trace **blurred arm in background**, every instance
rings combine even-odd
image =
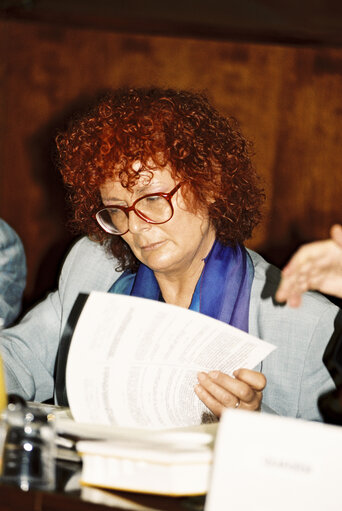
[[[4,220],[0,218],[0,320],[3,326],[7,326],[14,322],[20,312],[22,303],[22,298],[26,283],[26,259],[23,245],[19,237],[16,233]]]
[[[276,294],[276,299],[280,302],[286,302],[293,307],[298,307],[301,303],[301,297],[304,292],[310,290],[317,290],[323,293],[342,298],[342,225],[333,225],[330,231],[331,238],[323,241],[318,241],[304,245],[297,250],[283,270],[281,282]]]

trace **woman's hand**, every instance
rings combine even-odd
[[[280,302],[286,302],[293,307],[298,307],[301,302],[301,295],[309,289],[316,290],[342,298],[342,226],[336,225],[331,228],[331,239],[322,241],[315,242],[304,245],[294,254],[289,262],[283,270],[281,282],[276,294],[276,299]]]
[[[198,373],[198,378],[199,384],[195,386],[195,393],[208,408],[220,419],[223,411],[227,408],[238,408],[254,411],[259,410],[261,405],[262,397],[262,391],[266,385],[266,378],[262,373],[243,368],[237,370],[233,373],[235,377],[232,377],[219,371],[211,371],[207,373],[202,372]]]

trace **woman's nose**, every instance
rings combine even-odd
[[[130,232],[133,233],[137,233],[150,228],[151,224],[150,224],[146,222],[137,215],[134,211],[130,211],[128,215],[128,227]]]

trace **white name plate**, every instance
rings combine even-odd
[[[342,427],[260,413],[237,410],[226,410],[219,425],[214,454],[214,463],[210,487],[205,506],[205,511],[233,510],[292,511],[296,510],[325,511],[342,511]]]

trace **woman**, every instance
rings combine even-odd
[[[52,395],[54,366],[59,340],[67,317],[78,293],[99,290],[142,296],[197,310],[238,327],[277,345],[277,349],[254,371],[243,369],[237,371],[234,378],[216,371],[198,374],[197,395],[218,418],[226,406],[254,410],[266,405],[281,414],[318,419],[317,400],[318,394],[334,385],[320,358],[333,331],[337,308],[318,295],[306,295],[304,310],[300,312],[277,306],[273,299],[280,273],[255,253],[244,249],[243,244],[259,220],[263,195],[249,157],[248,145],[234,121],[223,117],[200,95],[187,92],[159,89],[130,89],[114,91],[98,101],[89,112],[71,122],[68,130],[57,137],[59,164],[74,210],[74,226],[78,232],[88,235],[75,245],[64,264],[58,292],[51,295],[25,318],[22,324],[6,332],[2,339],[3,353],[10,390],[35,399],[46,399]],[[123,271],[120,279],[115,269]]]

